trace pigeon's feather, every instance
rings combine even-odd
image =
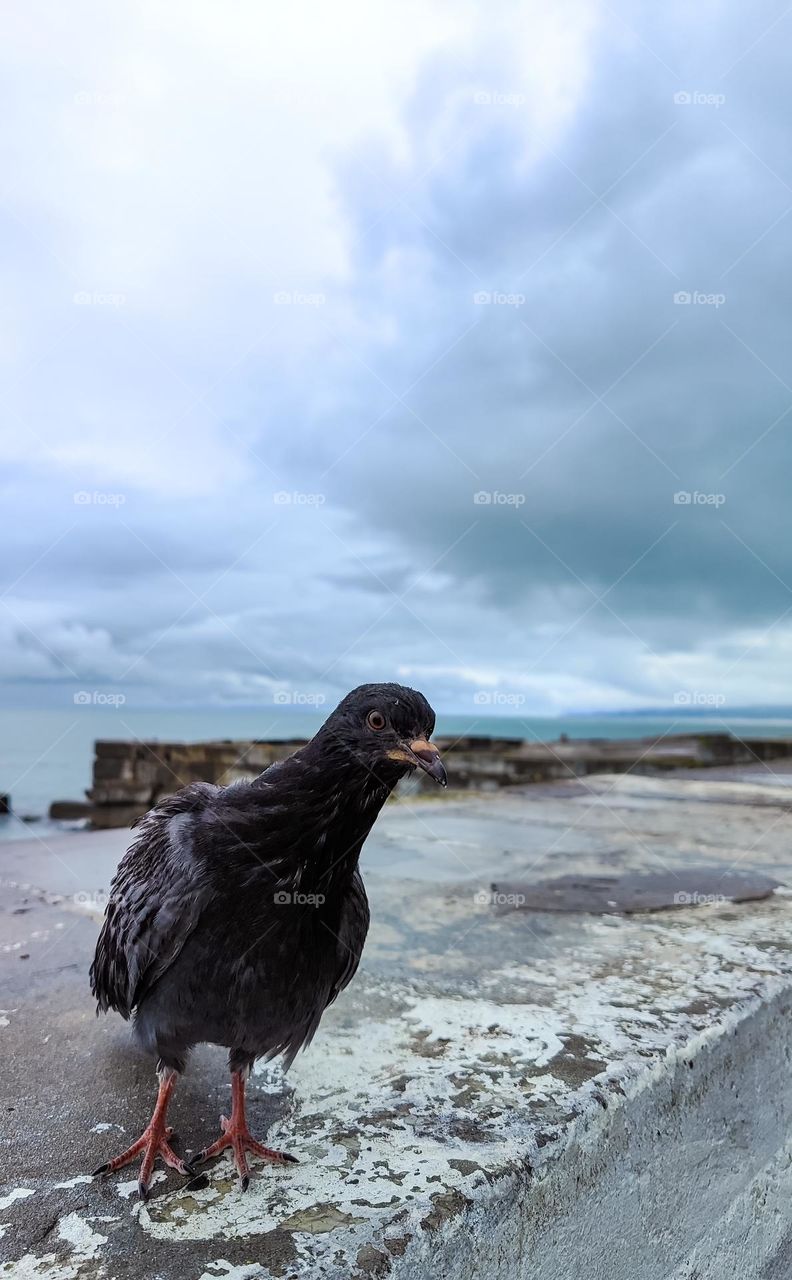
[[[126,1019],[173,962],[197,924],[211,893],[211,881],[193,856],[190,841],[184,838],[185,819],[205,807],[218,788],[199,782],[168,797],[137,821],[137,835],[123,859],[114,878],[90,976],[91,987],[100,1011],[113,1008]]]

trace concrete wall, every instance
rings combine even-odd
[[[575,740],[546,743],[500,738],[472,737],[437,739],[448,765],[450,784],[455,789],[494,789],[603,772],[648,771],[729,765],[792,755],[792,741],[773,739],[751,742],[750,748],[726,733],[667,736],[657,743],[652,740]],[[92,787],[88,794],[93,825],[101,828],[127,826],[160,798],[193,781],[203,780],[226,785],[236,780],[255,777],[271,764],[303,746],[302,740],[235,742],[228,740],[192,744],[102,740],[96,742]],[[405,784],[406,791],[434,786],[419,773]]]

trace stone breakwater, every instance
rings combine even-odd
[[[602,773],[657,773],[675,769],[696,769],[792,758],[792,739],[753,740],[748,744],[729,734],[702,733],[633,740],[576,739],[545,742],[489,737],[436,738],[447,762],[451,789],[461,790],[493,790]],[[272,763],[286,757],[303,745],[304,740],[182,743],[100,740],[95,745],[92,786],[88,794],[92,826],[99,828],[125,827],[162,797],[193,781],[207,781],[224,785],[257,776]],[[405,791],[419,791],[430,785],[420,774],[401,785]]]

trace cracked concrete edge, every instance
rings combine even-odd
[[[772,994],[757,995],[682,1046],[669,1049],[664,1060],[642,1074],[598,1115],[587,1114],[572,1122],[562,1149],[494,1182],[472,1199],[452,1207],[431,1235],[415,1236],[402,1257],[394,1262],[370,1254],[368,1273],[406,1280],[424,1280],[428,1274],[474,1280],[501,1275],[511,1280],[635,1280],[721,1280],[727,1273],[771,1280],[787,1280],[792,1250],[788,1198],[792,1189],[792,1142],[783,1143],[792,1121],[792,1077],[788,1028],[792,1014],[792,984],[783,981]]]
[[[779,1148],[792,1114],[792,1080],[786,1031],[792,1011],[792,982],[780,981],[726,1013],[716,1025],[669,1049],[661,1061],[638,1073],[622,1090],[570,1122],[564,1142],[516,1158],[484,1178],[469,1171],[457,1191],[442,1190],[431,1197],[432,1208],[418,1225],[405,1221],[386,1238],[359,1242],[353,1257],[330,1253],[310,1275],[422,1280],[431,1275],[473,1280],[500,1275],[513,1280],[541,1276],[542,1280],[635,1280],[720,1280],[725,1273],[759,1276],[784,1242],[788,1219],[775,1205],[790,1187],[790,1152]],[[56,1244],[38,1256],[29,1254],[0,1268],[6,1280],[112,1280],[114,1266],[104,1250],[120,1214],[81,1215],[71,1211],[52,1226]],[[184,1280],[255,1280],[302,1275],[300,1229],[311,1233],[311,1224],[294,1222],[296,1255],[275,1270],[256,1259],[257,1241],[251,1240],[250,1260],[240,1264],[214,1257]],[[149,1208],[135,1205],[133,1212],[143,1218]],[[315,1229],[332,1231],[333,1224],[313,1223]]]
[[[709,1216],[721,1217],[748,1177],[758,1173],[757,1158],[771,1159],[789,1113],[788,1046],[783,1020],[790,1013],[790,974],[764,975],[759,995],[744,989],[737,1007],[720,1012],[715,1023],[668,1046],[659,1061],[623,1063],[574,1089],[559,1091],[582,1112],[556,1128],[557,1141],[538,1144],[534,1117],[524,1117],[496,1144],[455,1142],[453,1161],[434,1137],[421,1154],[429,1159],[423,1195],[412,1206],[402,1205],[390,1219],[376,1199],[356,1212],[341,1207],[352,1190],[338,1185],[339,1142],[332,1142],[334,1118],[314,1140],[322,1151],[315,1181],[289,1202],[288,1184],[258,1188],[254,1198],[235,1197],[228,1173],[216,1169],[209,1187],[188,1197],[180,1188],[143,1207],[127,1201],[133,1183],[116,1187],[127,1208],[114,1215],[67,1213],[57,1225],[58,1249],[16,1260],[0,1271],[8,1280],[85,1280],[113,1275],[111,1255],[104,1250],[123,1212],[132,1212],[142,1229],[167,1247],[179,1238],[217,1247],[223,1239],[249,1240],[251,1277],[306,1275],[422,1277],[430,1273],[466,1278],[497,1274],[554,1277],[581,1275],[620,1275],[620,1271],[597,1270],[592,1261],[599,1256],[603,1267],[614,1251],[614,1223],[628,1234],[630,1265],[647,1225],[635,1219],[635,1194],[650,1167],[667,1163],[669,1141],[690,1153],[691,1140],[698,1144],[702,1108],[711,1123],[719,1105],[738,1087],[741,1068],[750,1060],[756,1103],[752,1123],[762,1131],[750,1141],[751,1161],[740,1157],[739,1178],[719,1176],[725,1191]],[[411,1134],[400,1156],[391,1143],[397,1131],[386,1127],[386,1142],[369,1158],[378,1191],[402,1185]],[[333,1087],[319,1063],[302,1079],[298,1104],[307,1133],[315,1125],[314,1107]],[[688,1169],[674,1164],[674,1176],[655,1175],[678,1219],[690,1195]],[[694,1247],[695,1224],[676,1222],[672,1235],[678,1248],[658,1250],[670,1265],[679,1262],[681,1243]],[[262,1234],[289,1238],[292,1246],[279,1264],[261,1262]],[[557,1045],[548,1034],[534,1060],[545,1068]],[[784,1109],[769,1128],[760,1124],[784,1100]],[[652,1270],[646,1257],[642,1277],[666,1277],[666,1270]],[[337,1028],[332,1037],[336,1054],[347,1033]],[[663,1218],[652,1191],[654,1230]],[[359,1168],[360,1139],[350,1163]],[[482,1012],[475,1006],[467,1015],[473,1023]],[[430,1054],[420,1065],[431,1068],[436,1060]],[[585,1240],[585,1259],[573,1259]],[[88,1179],[79,1177],[58,1185],[75,1185]],[[530,1021],[536,1007],[523,1007]],[[716,1123],[729,1124],[729,1110]],[[701,1164],[693,1150],[692,1166]]]

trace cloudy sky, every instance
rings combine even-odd
[[[792,154],[789,149],[791,12],[784,3],[501,3],[202,3],[4,5],[1,46],[0,345],[3,432],[2,697],[5,706],[65,706],[76,689],[123,691],[129,706],[271,703],[279,691],[338,694],[363,680],[397,678],[422,686],[439,708],[466,712],[485,690],[539,713],[643,707],[717,698],[722,705],[792,704],[792,549],[790,529]]]

